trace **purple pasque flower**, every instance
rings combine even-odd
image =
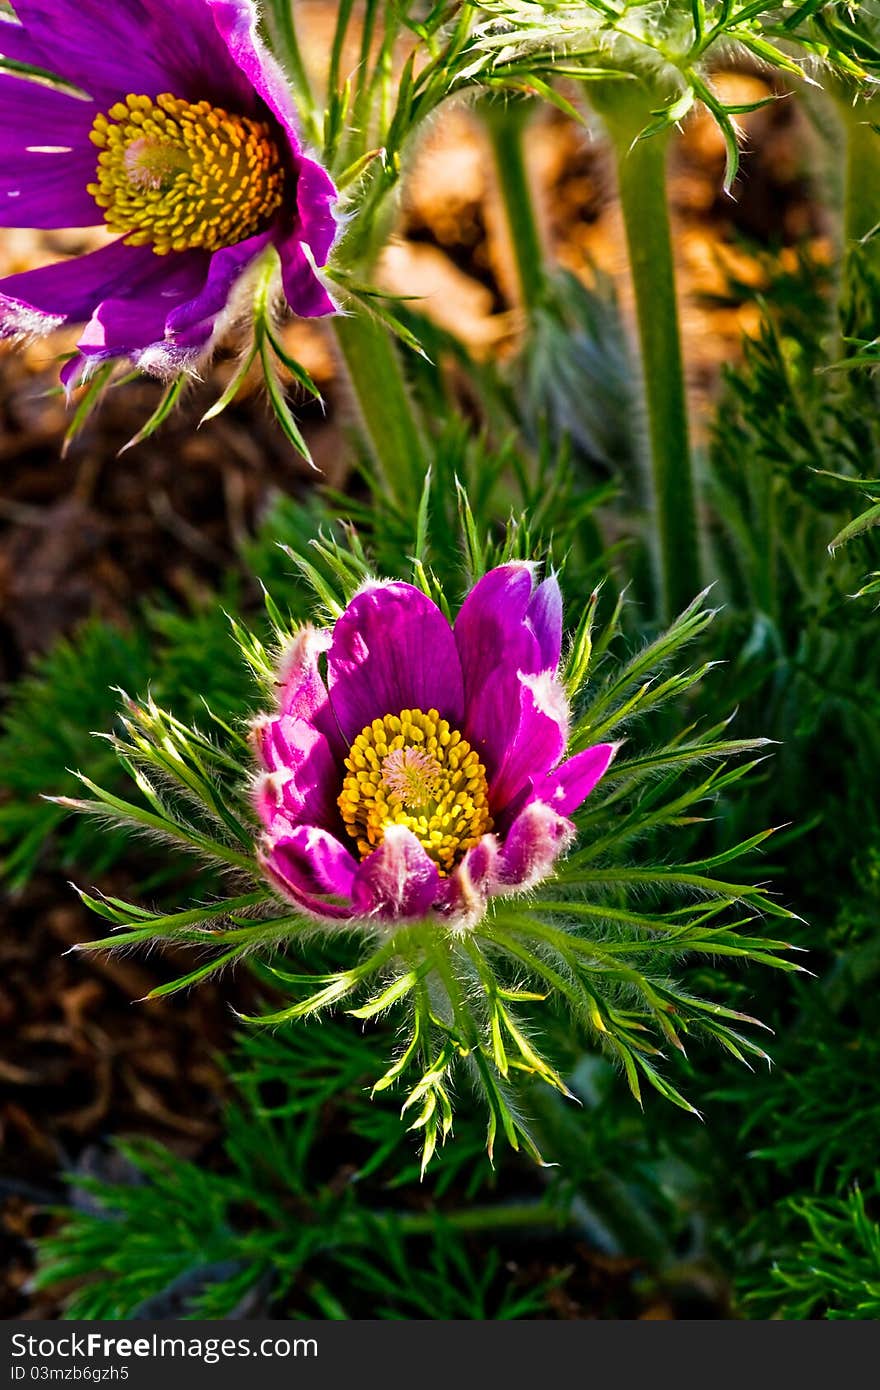
[[[0,55],[53,73],[70,91],[6,71],[0,73],[0,226],[54,228],[106,226],[121,235],[111,244],[78,258],[0,280],[0,338],[48,332],[66,323],[86,323],[77,355],[63,370],[68,386],[101,361],[125,357],[144,370],[166,377],[191,368],[206,356],[234,310],[242,277],[269,246],[280,257],[281,285],[291,310],[306,317],[332,313],[335,307],[314,269],[325,264],[337,230],[332,209],[336,194],[327,172],[302,152],[291,94],[280,69],[259,40],[254,0],[15,0],[17,21],[0,17]]]
[[[548,875],[575,833],[570,818],[609,767],[617,745],[600,743],[565,760],[569,710],[558,674],[562,637],[562,598],[555,576],[535,585],[533,565],[516,561],[491,570],[469,592],[453,626],[422,590],[401,581],[368,583],[354,597],[331,629],[302,628],[291,642],[280,667],[278,708],[255,722],[252,736],[262,770],[253,789],[256,807],[265,832],[259,854],[264,870],[283,894],[311,916],[340,923],[354,919],[416,920],[434,915],[460,926],[480,919],[490,896],[527,890]]]

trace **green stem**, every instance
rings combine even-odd
[[[876,334],[875,305],[880,283],[880,234],[870,235],[880,224],[880,134],[875,127],[880,121],[880,99],[857,97],[850,84],[842,82],[829,87],[836,103],[841,123],[844,142],[844,177],[842,193],[841,272],[838,278],[838,319],[840,338],[837,350],[845,358],[852,350],[849,339],[872,339]]]
[[[465,1210],[444,1212],[441,1217],[444,1224],[466,1233],[529,1229],[550,1230],[571,1224],[571,1218],[564,1212],[540,1201],[524,1201],[501,1205],[482,1207],[471,1207]],[[407,1236],[432,1234],[436,1231],[438,1218],[433,1212],[420,1213],[403,1213],[393,1217],[394,1229]]]
[[[668,1262],[670,1252],[662,1235],[645,1214],[634,1206],[622,1181],[605,1173],[599,1180],[594,1175],[578,1185],[587,1198],[577,1197],[567,1209],[538,1200],[526,1200],[491,1206],[474,1206],[460,1210],[413,1212],[374,1212],[372,1220],[377,1224],[388,1222],[396,1233],[408,1238],[434,1235],[439,1221],[464,1234],[525,1231],[543,1232],[587,1230],[604,1245],[650,1261],[659,1267]],[[369,1237],[356,1219],[344,1226],[344,1238],[358,1244]]]
[[[661,1230],[616,1174],[597,1162],[589,1143],[589,1122],[583,1111],[538,1079],[527,1081],[511,1074],[506,1084],[518,1095],[520,1112],[528,1118],[528,1127],[544,1157],[575,1183],[579,1197],[566,1212],[558,1212],[555,1220],[569,1226],[587,1224],[616,1250],[630,1252],[660,1265],[669,1258],[669,1248]],[[472,1029],[468,1008],[462,1007],[455,977],[447,967],[441,950],[433,951],[458,1022],[459,1013],[473,1050],[479,1049],[479,1041]],[[519,1213],[521,1225],[551,1224],[553,1212],[527,1204],[507,1209]],[[476,1213],[461,1213],[462,1229],[470,1216]]]
[[[530,106],[524,102],[502,102],[490,99],[482,103],[481,110],[493,152],[496,180],[503,204],[512,250],[516,266],[522,303],[527,313],[532,312],[540,301],[544,286],[544,257],[541,239],[535,216],[532,192],[524,155],[524,135],[530,112]]]
[[[666,191],[666,137],[660,135],[634,143],[631,124],[608,122],[616,151],[621,205],[624,218],[635,297],[648,419],[652,492],[658,532],[656,549],[662,616],[668,621],[687,606],[701,587],[696,513],[672,243]]]
[[[846,174],[844,220],[845,251],[880,225],[880,134],[871,123],[872,118],[880,121],[880,115],[872,103],[861,101],[856,106],[842,105],[846,136]],[[880,235],[874,241],[877,256],[880,260]]]
[[[333,329],[345,364],[375,465],[395,501],[407,507],[416,507],[422,492],[427,465],[425,446],[405,379],[397,348],[388,330],[358,306],[333,320]]]

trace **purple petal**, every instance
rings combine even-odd
[[[527,609],[527,619],[538,641],[543,668],[552,671],[557,669],[561,655],[563,624],[563,607],[561,590],[555,575],[551,575],[540,584],[534,592]]]
[[[22,25],[10,16],[0,13],[0,53],[3,57],[12,61],[46,69],[46,61],[41,49],[28,34]]]
[[[201,290],[195,298],[173,309],[167,320],[165,333],[179,349],[203,351],[212,338],[219,320],[227,309],[237,282],[245,270],[269,243],[272,233],[265,232],[218,251],[211,256],[207,277]]]
[[[275,59],[267,52],[257,33],[257,12],[250,0],[206,0],[218,30],[232,58],[278,121],[287,139],[291,161],[297,176],[297,224],[288,232],[277,236],[277,244],[282,263],[282,277],[286,298],[293,312],[303,317],[313,317],[334,313],[337,309],[328,293],[317,279],[309,259],[301,247],[307,246],[314,265],[324,266],[338,229],[331,210],[337,195],[331,179],[323,168],[303,154],[298,129],[297,112],[286,77]]]
[[[162,51],[172,50],[177,34],[177,25],[169,22],[169,11],[165,11],[165,34],[153,26],[146,8],[139,0],[108,4],[103,0],[16,0],[16,13],[33,41],[46,55],[45,67],[95,96],[109,94],[117,97],[129,92],[156,95],[167,88],[168,72],[157,59]],[[156,40],[162,44],[157,51]]]
[[[430,910],[439,891],[441,880],[436,866],[413,833],[404,826],[388,824],[382,844],[360,863],[355,875],[352,895],[355,914],[394,920],[413,919],[425,916]]]
[[[604,775],[617,751],[619,744],[599,744],[582,751],[558,766],[541,781],[536,782],[534,790],[535,797],[551,806],[560,814],[568,816],[576,811]]]
[[[120,240],[84,256],[70,259],[0,280],[0,336],[22,331],[20,324],[30,332],[39,331],[40,319],[45,320],[44,332],[64,321],[75,323],[88,320],[98,303],[122,288],[135,292],[143,279],[155,273],[157,258],[149,247],[130,247]]]
[[[526,783],[540,781],[563,755],[568,739],[568,705],[563,688],[554,675],[547,671],[537,675],[518,675],[519,720],[500,767],[490,782],[490,805],[494,816],[501,814],[520,794]]]
[[[88,358],[77,352],[63,365],[60,374],[60,381],[66,392],[68,403],[70,403],[73,394],[77,387],[85,382],[91,369],[98,364],[96,358]]]
[[[88,135],[99,108],[92,100],[72,95],[26,77],[0,71],[0,137],[4,153],[10,149],[23,150],[31,146],[88,146],[91,152],[92,178],[98,161],[97,151],[88,141]]]
[[[107,0],[17,0],[16,11],[32,42],[46,55],[42,65],[108,104],[131,92],[154,97],[166,91],[189,100],[209,99],[215,105],[253,108],[250,90],[217,33],[206,0],[126,0],[108,5]]]
[[[508,833],[499,857],[496,891],[525,890],[537,884],[551,872],[558,856],[567,849],[574,836],[574,825],[542,802],[536,801],[531,803],[517,816]]]
[[[101,213],[85,186],[94,178],[94,159],[79,152],[68,154],[18,154],[5,158],[0,152],[0,226],[45,229],[92,227],[102,223]]]
[[[211,7],[202,0],[141,0],[150,17],[150,39],[153,49],[152,56],[179,89],[175,94],[194,100],[210,99],[212,104],[235,110],[242,114],[256,113],[253,86],[235,61],[219,34]],[[173,6],[173,23],[169,23],[169,5]]]
[[[332,209],[337,197],[332,180],[322,167],[310,159],[302,158],[299,165],[297,191],[298,224],[292,231],[278,237],[277,244],[282,266],[282,281],[287,301],[292,311],[301,317],[318,317],[336,312],[336,307],[327,290],[316,275],[312,263],[323,267],[335,239],[338,228]],[[310,255],[303,249],[304,245],[309,248]]]
[[[192,300],[204,283],[210,259],[202,252],[181,252],[170,261],[153,253],[149,246],[126,246],[121,241],[86,256],[0,280],[0,335],[9,336],[23,332],[46,332],[65,321],[89,320],[78,346],[85,358],[100,360],[139,354],[147,371],[151,365],[145,355],[151,346],[162,352],[174,350],[174,343],[164,344],[165,326],[173,308]],[[70,386],[83,372],[83,359],[76,359],[65,368],[64,381]]]
[[[280,240],[277,244],[282,266],[282,283],[286,300],[292,312],[302,318],[322,317],[336,313],[337,308],[328,291],[316,275],[311,262],[303,248],[304,234],[299,228]]]
[[[291,826],[302,822],[335,828],[339,820],[337,801],[341,781],[338,763],[324,735],[304,719],[282,716],[258,724],[253,731],[259,754],[269,775],[259,780],[255,789],[255,804],[265,826],[271,830],[280,815]]]
[[[159,349],[175,346],[164,342],[168,318],[174,309],[194,299],[204,286],[210,261],[209,255],[202,251],[177,252],[173,257],[157,257],[152,252],[153,268],[142,276],[135,292],[129,286],[122,295],[105,299],[96,307],[78,343],[79,350],[86,356],[136,356],[155,346]]]
[[[341,754],[347,746],[342,740],[324,680],[319,669],[319,660],[330,648],[333,636],[328,629],[317,629],[305,623],[294,636],[280,658],[278,681],[279,689],[278,704],[282,714],[307,720],[323,733],[333,750]]]
[[[524,563],[514,563],[491,570],[472,589],[465,600],[455,624],[455,639],[463,672],[465,703],[465,735],[480,754],[491,780],[500,767],[517,730],[520,718],[520,691],[519,672],[530,674],[541,670],[542,660],[538,641],[526,619],[532,592],[532,567]]]
[[[274,57],[267,51],[258,34],[258,14],[252,0],[205,0],[205,5],[233,62],[276,117],[287,137],[292,155],[296,159],[301,153],[296,109],[287,79]]]
[[[309,247],[316,264],[323,267],[334,243],[338,230],[338,225],[332,209],[338,195],[332,180],[326,170],[314,160],[303,157],[298,168],[297,201],[302,239]]]
[[[350,897],[357,864],[347,849],[334,837],[318,827],[300,826],[292,834],[267,843],[258,854],[262,868],[286,896],[292,898],[302,909],[315,916],[338,920],[352,916],[350,907],[325,900],[324,896],[345,899]]]
[[[331,702],[344,737],[350,744],[368,723],[387,714],[399,714],[402,709],[436,710],[454,726],[460,728],[463,711],[462,675],[451,628],[442,613],[421,590],[402,582],[369,585],[358,593],[335,624],[328,660],[328,680]]]

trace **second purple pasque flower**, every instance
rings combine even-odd
[[[163,378],[194,367],[206,356],[236,307],[236,291],[247,270],[272,246],[279,255],[282,293],[295,313],[306,317],[332,313],[335,307],[317,273],[333,245],[335,189],[327,172],[302,150],[291,93],[283,74],[259,38],[253,0],[17,0],[16,19],[0,18],[0,56],[50,73],[68,85],[66,89],[8,71],[0,72],[0,226],[39,228],[109,227],[119,239],[90,254],[0,280],[0,337],[48,332],[66,323],[86,323],[76,355],[63,369],[64,383],[74,385],[92,367],[119,357]]]
[[[260,858],[268,877],[305,913],[337,924],[358,919],[409,921],[434,916],[460,926],[479,919],[490,896],[528,890],[548,875],[575,835],[570,817],[606,772],[617,745],[600,743],[566,759],[569,709],[558,673],[562,639],[562,597],[555,576],[535,584],[534,565],[516,561],[491,570],[470,590],[453,625],[421,589],[401,581],[369,583],[357,593],[331,629],[304,628],[294,637],[280,665],[278,707],[255,722],[252,737],[262,770],[255,785],[255,804],[265,831]]]

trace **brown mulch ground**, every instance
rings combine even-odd
[[[30,1301],[27,1286],[32,1266],[30,1239],[46,1230],[50,1220],[42,1209],[63,1199],[62,1172],[110,1172],[104,1142],[110,1134],[146,1134],[190,1156],[207,1152],[217,1136],[224,1086],[216,1058],[231,1028],[231,1006],[247,1003],[247,980],[212,982],[190,996],[140,1002],[148,992],[175,974],[173,961],[153,956],[146,960],[65,954],[71,945],[93,934],[93,921],[61,879],[42,875],[8,908],[0,941],[0,1030],[5,1040],[0,1061],[0,1145],[3,1155],[0,1189],[0,1317],[57,1317],[58,1299],[39,1295]]]
[[[47,395],[56,371],[49,348],[42,344],[0,355],[0,682],[14,682],[32,656],[94,612],[124,624],[138,598],[157,589],[181,599],[211,588],[234,560],[237,546],[277,490],[301,496],[314,477],[288,450],[260,397],[251,396],[197,433],[195,423],[223,386],[229,363],[217,366],[172,422],[144,444],[119,458],[118,451],[158,402],[159,388],[147,382],[112,392],[66,459],[60,455],[67,414],[60,398]],[[174,971],[168,961],[96,960],[62,954],[70,945],[93,934],[93,925],[60,878],[48,872],[5,908],[0,931],[0,1137],[3,1150],[0,1229],[0,1317],[55,1317],[56,1301],[29,1297],[30,1239],[47,1225],[42,1209],[61,1195],[60,1173],[79,1163],[87,1168],[110,1134],[145,1133],[200,1155],[216,1140],[222,1086],[214,1054],[230,1030],[230,1004],[245,983],[206,984],[188,996],[146,1004],[132,1003]],[[724,289],[724,264],[758,286],[754,262],[736,247],[739,235],[782,246],[808,240],[821,250],[825,231],[806,173],[815,156],[804,118],[790,99],[747,118],[753,154],[736,203],[719,194],[722,144],[708,119],[690,122],[676,157],[672,183],[684,300],[683,314],[690,383],[698,400],[712,395],[720,366],[756,319],[753,303],[709,304],[704,299]],[[424,295],[429,311],[468,336],[476,352],[507,351],[516,335],[515,284],[482,142],[472,116],[463,110],[436,128],[426,143],[407,197],[400,237],[385,258],[383,273],[388,289]],[[543,199],[546,240],[563,262],[581,271],[590,259],[615,274],[623,271],[623,241],[607,155],[565,120],[550,116],[538,125],[529,144],[533,177]],[[632,1297],[634,1267],[583,1250],[574,1253],[575,1272],[553,1296],[557,1317],[646,1316],[694,1316],[686,1298]],[[328,392],[328,415],[307,411],[304,419],[317,461],[333,483],[343,482],[344,410],[329,348],[317,329],[299,330],[296,345]],[[0,273],[76,248],[69,236],[13,234],[0,241]],[[550,1254],[523,1278],[544,1279],[563,1266]],[[760,77],[735,78],[754,97]]]

